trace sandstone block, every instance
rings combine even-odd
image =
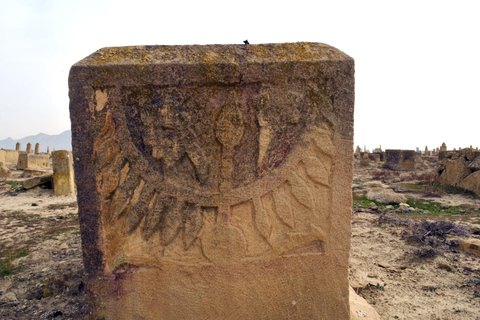
[[[47,184],[51,184],[52,179],[52,175],[50,174],[48,175],[44,175],[27,179],[22,182],[22,186],[23,188],[28,190],[41,185]]]
[[[453,160],[446,160],[445,165],[445,170],[442,172],[441,177],[445,183],[456,186],[459,186],[463,179],[470,175],[471,170],[465,162],[464,157]]]
[[[480,256],[480,239],[470,238],[471,239],[461,240],[460,242],[460,246],[464,251],[477,256]]]
[[[59,150],[52,153],[53,179],[53,183],[54,191],[55,195],[70,195],[74,194],[75,190],[74,178],[73,161],[73,157],[71,152],[66,150]]]
[[[415,170],[415,165],[417,153],[413,150],[386,150],[386,166],[392,170],[403,171],[411,171]]]
[[[88,274],[88,296],[93,319],[349,319],[348,253],[350,246],[350,229],[353,144],[353,60],[337,49],[316,42],[290,44],[189,46],[145,46],[102,49],[72,66],[69,79],[74,162],[85,267]]]
[[[2,163],[4,162],[0,162],[0,178],[6,178],[11,176],[12,175],[10,170]]]
[[[27,152],[23,152],[19,154],[17,165],[17,169],[23,170],[27,169],[34,170],[47,170],[51,168],[51,160],[50,156],[46,155],[40,155],[28,153]]]
[[[475,172],[469,175],[463,180],[460,183],[460,187],[464,188],[465,189],[470,190],[474,192],[478,195],[480,196],[480,171],[475,171]]]
[[[18,161],[19,152],[14,150],[3,149],[1,150],[0,151],[0,162],[3,162],[4,164],[9,163],[15,164],[16,165]]]
[[[379,161],[380,163],[381,159],[380,154],[372,153],[370,154],[368,154],[368,158],[374,162],[378,163]]]
[[[479,171],[480,169],[480,156],[478,156],[467,166],[471,169],[469,170],[475,171]]]
[[[381,320],[381,318],[377,311],[362,297],[357,294],[351,286],[350,289],[350,298],[351,320]]]

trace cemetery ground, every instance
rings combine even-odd
[[[352,244],[350,262],[350,282],[352,287],[376,309],[383,319],[480,319],[480,257],[465,251],[461,244],[463,240],[480,238],[480,199],[473,194],[442,186],[432,175],[433,167],[411,172],[400,172],[383,169],[381,164],[356,162],[353,191],[355,196],[352,213]],[[39,187],[26,191],[21,188],[21,171],[12,170],[14,176],[0,183],[0,319],[86,319],[85,275],[82,264],[81,245],[76,200],[73,196],[53,196],[53,189]],[[372,185],[372,181],[405,196],[409,205],[385,204],[365,199],[365,193]]]

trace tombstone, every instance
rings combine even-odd
[[[447,147],[445,143],[443,142],[440,148],[440,151],[447,151]]]
[[[429,155],[428,147],[426,145],[425,148],[424,155],[427,156]]]
[[[16,143],[16,148],[15,149],[16,151],[20,151],[21,149],[21,143],[19,142]]]
[[[90,312],[93,318],[123,319],[349,319],[348,257],[350,244],[351,186],[352,181],[354,72],[352,59],[337,49],[316,43],[257,45],[163,46],[104,48],[73,65],[69,78],[74,163]]]
[[[19,154],[23,151],[9,150],[2,149],[1,151],[0,149],[0,162],[3,162],[4,164],[9,163],[17,165]]]
[[[47,154],[50,154],[50,149],[48,145],[47,148]]]
[[[355,152],[355,154],[360,154],[362,152],[360,147],[357,145]]]
[[[381,161],[381,159],[380,154],[376,153],[369,153],[371,154],[367,154],[368,159],[373,161],[377,163]]]
[[[51,167],[51,161],[50,156],[47,155],[33,154],[25,152],[22,152],[18,154],[17,169],[22,170],[49,170]]]
[[[386,152],[381,152],[380,155],[380,160],[381,162],[385,162],[386,160]]]
[[[31,143],[27,143],[26,153],[30,154],[31,152],[32,154],[32,147]]]
[[[36,143],[35,146],[35,154],[40,154],[40,147],[39,143]]]
[[[66,150],[60,150],[52,152],[53,177],[53,181],[54,191],[55,195],[73,195],[75,190],[73,165],[72,156],[71,152]]]
[[[389,169],[399,171],[411,171],[415,170],[415,165],[417,152],[413,150],[386,150],[386,165]]]

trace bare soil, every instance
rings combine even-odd
[[[403,193],[409,199],[440,202],[447,213],[435,215],[431,215],[416,209],[408,213],[399,213],[381,206],[373,211],[365,205],[358,205],[361,201],[354,201],[354,209],[352,215],[352,244],[350,262],[350,282],[353,288],[373,306],[383,319],[480,319],[480,261],[479,257],[466,253],[455,245],[440,247],[436,256],[420,255],[428,244],[409,241],[409,235],[413,234],[412,225],[425,219],[430,222],[441,221],[450,221],[467,228],[471,237],[477,237],[480,229],[480,199],[467,194],[439,194],[432,198],[430,194],[426,195],[421,188],[416,192],[408,191],[408,185],[415,186],[419,181],[409,179],[413,173],[403,173],[402,181],[396,176],[380,181],[399,193],[399,185],[403,185]],[[380,165],[371,164],[368,168],[356,165],[354,175],[355,187],[361,190],[364,183],[371,181],[383,170]],[[392,223],[379,223],[379,218],[384,214],[388,214]],[[453,239],[465,239],[451,234],[447,239],[446,244]]]

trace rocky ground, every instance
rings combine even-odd
[[[77,216],[77,206],[75,196],[54,196],[52,189],[38,187],[24,192],[16,182],[0,182],[0,319],[85,319],[86,305],[84,290],[84,273],[81,257],[81,246]],[[13,171],[16,177],[21,173]]]
[[[480,198],[454,190],[449,190],[438,186],[428,167],[419,172],[401,173],[389,171],[376,164],[355,164],[354,190],[355,197],[352,218],[352,245],[350,267],[351,286],[371,304],[375,307],[383,319],[480,319],[480,257],[465,252],[459,244],[467,239],[480,238]],[[38,187],[24,192],[16,182],[21,172],[12,171],[14,176],[5,181],[0,180],[0,319],[85,319],[87,312],[86,305],[84,272],[81,261],[81,247],[77,217],[76,198],[67,196],[55,197],[51,189]],[[386,189],[406,197],[408,205],[386,204],[366,199],[367,191],[375,187]]]
[[[480,319],[480,257],[465,252],[460,245],[461,241],[467,242],[472,239],[480,239],[480,199],[469,193],[442,187],[431,174],[432,170],[427,168],[422,171],[402,174],[385,170],[380,165],[372,164],[361,167],[358,162],[355,167],[354,186],[355,201],[352,217],[352,246],[350,264],[350,280],[352,287],[376,309],[383,319]],[[366,199],[363,195],[367,194],[372,181],[381,182],[386,188],[406,197],[408,205],[384,204]]]

